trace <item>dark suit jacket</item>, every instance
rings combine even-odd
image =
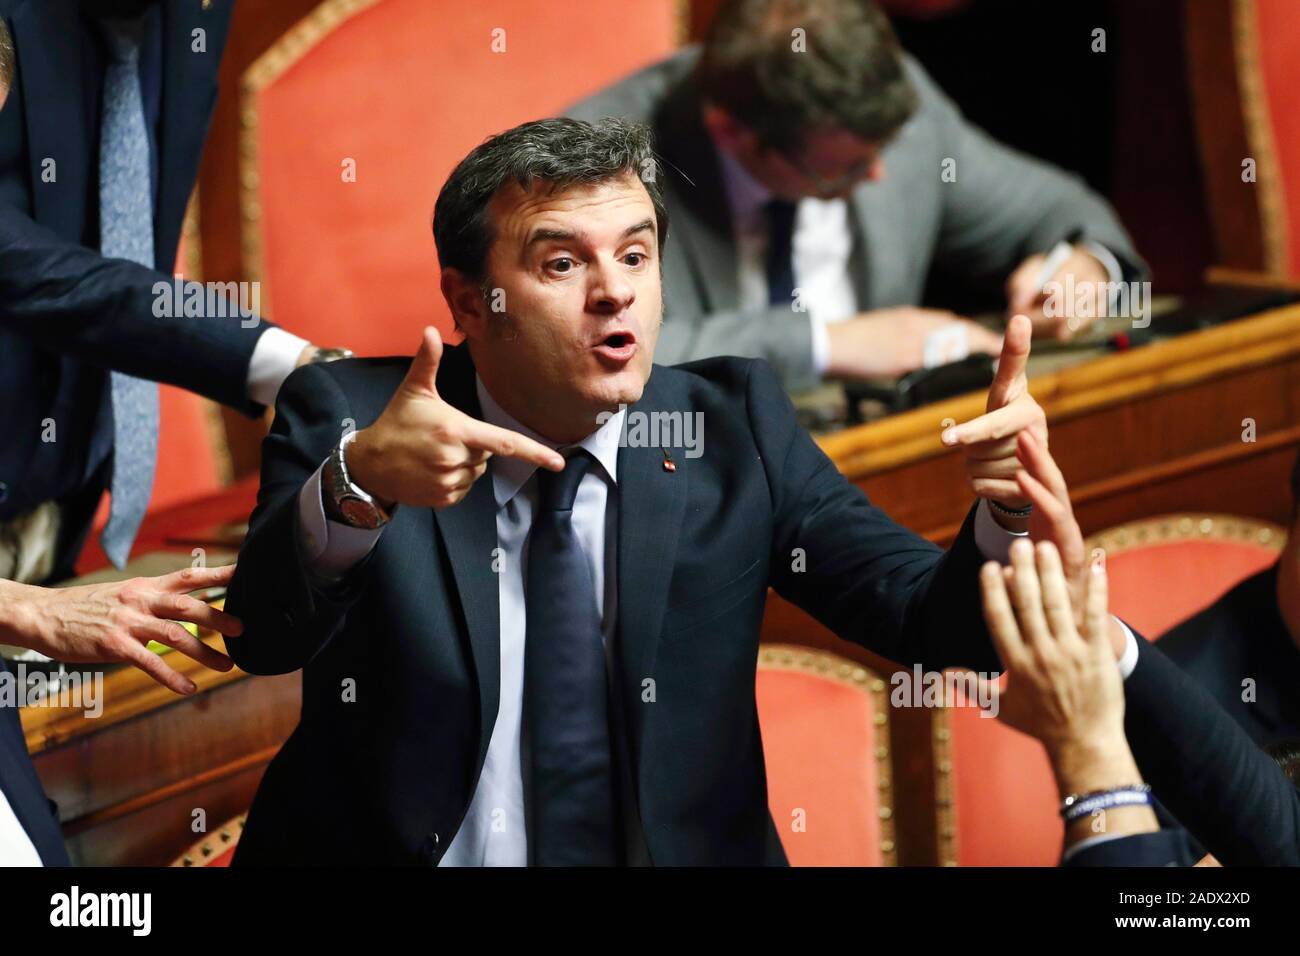
[[[17,709],[12,707],[0,707],[0,786],[16,817],[35,847],[43,863],[48,866],[70,866],[53,802],[47,799],[28,753]],[[4,661],[0,659],[0,674],[7,670]]]
[[[625,713],[643,842],[653,864],[780,864],[786,860],[769,812],[754,690],[759,634],[769,584],[843,637],[897,661],[999,669],[981,614],[971,517],[948,552],[894,523],[843,477],[799,425],[774,373],[763,362],[719,358],[676,368],[656,366],[635,411],[703,412],[704,453],[666,472],[659,448],[622,447],[618,467],[618,625],[612,653]],[[350,418],[363,428],[378,416],[410,365],[408,357],[307,366],[291,375],[280,392],[273,431],[264,444],[261,490],[226,606],[246,624],[243,636],[226,641],[236,664],[254,674],[304,670],[302,722],[267,770],[240,842],[237,863],[437,863],[456,833],[471,800],[499,708],[499,584],[491,562],[497,540],[492,482],[480,479],[462,502],[442,510],[400,507],[375,549],[335,590],[316,587],[298,553],[297,493],[340,438],[340,423]],[[449,348],[437,375],[440,396],[473,416],[480,416],[468,350]],[[342,689],[354,680],[356,702],[344,702]]]
[[[1260,746],[1300,737],[1300,650],[1291,637],[1278,609],[1277,588],[1278,565],[1243,581],[1209,607],[1175,627],[1159,640],[1159,648],[1197,682]],[[1244,679],[1253,680],[1254,700],[1243,701]]]
[[[1300,865],[1300,791],[1202,687],[1167,658],[1159,647],[1139,638],[1139,662],[1125,683],[1125,733],[1142,774],[1159,800],[1205,849],[1225,865]]]
[[[157,130],[157,176],[154,227],[156,271],[129,262],[99,257],[98,149],[102,54],[78,0],[0,0],[0,15],[9,23],[17,51],[17,77],[0,119],[0,398],[7,426],[0,430],[0,520],[16,516],[47,500],[62,500],[68,510],[59,550],[60,570],[65,572],[78,551],[109,474],[113,429],[107,369],[178,385],[246,411],[255,412],[246,395],[247,368],[256,341],[267,325],[244,329],[238,320],[155,317],[153,283],[171,276],[185,206],[192,189],[217,90],[217,73],[234,0],[217,0],[205,11],[197,1],[167,0],[161,10],[161,93]],[[207,51],[194,52],[192,30],[203,29]],[[55,422],[57,441],[42,441],[45,420]]]
[[[1162,829],[1155,832],[1136,834],[1096,843],[1080,850],[1062,865],[1070,867],[1115,867],[1134,866],[1147,867],[1178,866],[1193,866],[1197,861],[1185,831],[1178,829]]]
[[[1112,209],[1077,177],[999,143],[970,123],[916,61],[904,54],[904,68],[920,99],[917,113],[883,151],[886,178],[855,187],[848,204],[854,243],[849,261],[859,310],[921,304],[930,270],[935,267],[1000,294],[1006,277],[1029,255],[1047,250],[1077,227],[1118,256],[1129,280],[1144,278],[1144,267]],[[756,310],[741,310],[736,246],[729,202],[715,148],[701,120],[701,92],[693,76],[701,48],[689,46],[572,106],[566,114],[589,121],[613,115],[651,125],[663,164],[662,188],[674,238],[663,249],[664,321],[656,356],[667,365],[717,355],[741,355],[767,359],[789,390],[816,385],[808,314],[792,312],[788,304]],[[957,161],[955,182],[941,181],[945,161]]]

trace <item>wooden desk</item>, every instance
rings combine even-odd
[[[1289,474],[1300,439],[1300,306],[1270,313],[1032,378],[1030,388],[1049,416],[1052,451],[1066,475],[1085,534],[1142,516],[1181,511],[1229,512],[1286,522],[1290,516]],[[193,809],[206,808],[209,830],[247,807],[264,766],[298,721],[299,677],[264,678],[213,674],[191,666],[189,672],[203,690],[193,698],[177,699],[131,669],[112,674],[105,716],[96,721],[45,710],[23,715],[29,743],[50,796],[59,802],[74,861],[89,863],[165,863],[196,839],[189,826]],[[957,398],[823,438],[819,443],[849,477],[896,519],[941,543],[951,541],[972,501],[964,483],[961,457],[938,442],[945,420],[964,421],[983,412],[983,393]],[[929,711],[909,708],[890,715],[899,863],[924,864],[938,860],[933,738]],[[893,666],[839,640],[773,594],[762,639],[823,647],[890,673]],[[170,517],[173,532],[247,515],[251,489],[243,485],[227,494],[221,514],[190,507]]]

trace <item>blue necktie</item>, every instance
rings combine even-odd
[[[125,259],[153,268],[154,246],[149,146],[138,68],[140,38],[126,25],[105,25],[104,33],[110,57],[104,81],[99,166],[100,251],[105,257]],[[110,373],[114,428],[114,452],[109,520],[100,537],[104,551],[116,567],[124,566],[150,499],[154,476],[159,422],[158,390],[155,383],[117,372]]]
[[[606,661],[592,574],[571,520],[578,485],[594,460],[581,448],[570,456],[562,473],[538,470],[539,505],[530,530],[526,576],[526,620],[524,717],[530,756],[531,844],[535,866],[612,866],[618,862],[618,831],[610,734]]]
[[[797,208],[795,204],[784,200],[773,200],[764,205],[764,211],[768,225],[768,240],[766,262],[766,274],[768,286],[768,300],[770,305],[792,307],[795,284],[793,264],[793,236]]]

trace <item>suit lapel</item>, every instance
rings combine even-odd
[[[689,459],[673,453],[674,471],[665,470],[663,449],[655,447],[628,447],[626,443],[619,450],[618,477],[619,514],[617,563],[618,585],[618,672],[622,679],[622,696],[632,742],[644,741],[644,717],[651,710],[637,705],[644,690],[642,682],[654,674],[657,649],[689,483]],[[628,409],[628,416],[659,410],[689,412],[682,402],[674,409],[667,408],[667,395],[661,385],[664,371],[656,366],[640,402]],[[632,747],[634,758],[638,757],[642,747]]]
[[[89,104],[90,114],[83,110],[82,44],[85,32],[76,0],[46,0],[39,4],[28,4],[15,15],[12,26],[19,62],[19,79],[24,105],[31,170],[33,219],[60,235],[78,240],[82,237],[89,172],[88,162],[92,154],[89,123],[99,104]],[[43,166],[52,159],[54,181],[45,181],[50,172]]]
[[[475,780],[483,764],[499,707],[500,683],[500,623],[498,574],[493,570],[493,554],[498,545],[496,526],[496,504],[492,480],[475,481],[466,497],[454,506],[433,511],[453,573],[468,633],[472,662],[478,685],[480,706],[480,740]],[[446,401],[475,418],[482,417],[474,385],[474,369],[466,347],[445,349],[437,380],[439,393]]]
[[[734,226],[714,146],[700,119],[700,101],[692,79],[687,76],[666,98],[655,120],[655,130],[663,161],[664,190],[677,196],[669,229],[674,240],[686,247],[688,260],[700,264],[692,272],[701,277],[701,291],[710,309],[732,309],[737,307],[740,295]]]

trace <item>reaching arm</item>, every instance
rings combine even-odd
[[[954,665],[994,671],[999,666],[980,612],[978,572],[981,557],[974,541],[974,508],[948,552],[891,520],[841,474],[797,422],[773,372],[760,362],[754,364],[749,377],[749,412],[772,493],[775,519],[770,562],[774,589],[843,637],[891,660],[936,669]]]
[[[1125,683],[1127,736],[1140,768],[1163,804],[1224,865],[1300,865],[1300,793],[1277,766],[1219,706],[1213,698],[1166,657],[1157,646],[1140,639],[1138,664]]]
[[[94,251],[60,238],[11,205],[0,202],[0,325],[29,337],[48,350],[76,357],[86,363],[185,388],[253,415],[260,407],[248,394],[250,363],[260,338],[273,326],[258,317],[242,319],[226,299],[221,308],[226,317],[206,314],[202,317],[164,314],[172,302],[173,277],[125,260],[104,258]],[[166,290],[167,302],[159,297]]]

